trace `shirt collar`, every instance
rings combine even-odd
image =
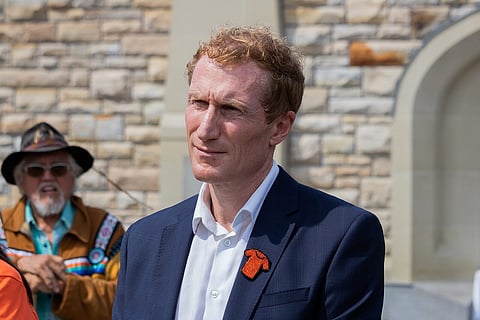
[[[278,164],[273,160],[273,164],[269,172],[263,181],[243,206],[237,213],[232,224],[232,227],[235,231],[244,221],[244,216],[249,216],[251,223],[255,222],[265,198],[274,182],[278,174],[279,170]],[[210,209],[210,195],[208,195],[207,184],[203,183],[200,189],[192,221],[192,230],[196,235],[199,224],[201,223],[208,229],[215,233],[216,228],[220,227],[214,219]]]

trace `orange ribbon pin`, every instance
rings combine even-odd
[[[247,249],[244,253],[248,258],[241,270],[241,271],[248,279],[253,280],[257,276],[260,271],[269,271],[269,261],[266,255],[257,249]]]

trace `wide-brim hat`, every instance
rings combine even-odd
[[[31,154],[44,153],[65,150],[71,155],[76,162],[82,169],[81,175],[92,167],[94,159],[92,155],[84,148],[77,146],[69,145],[63,135],[48,123],[40,122],[29,129],[22,135],[21,144],[21,150],[8,155],[3,162],[1,168],[1,172],[6,181],[10,184],[15,185],[14,173],[14,169],[25,156]]]

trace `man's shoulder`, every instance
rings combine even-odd
[[[376,218],[376,215],[366,209],[359,206],[352,200],[342,198],[341,196],[334,193],[329,193],[297,182],[297,188],[299,197],[300,209],[302,211],[308,211],[313,214],[318,214],[318,212],[322,212],[326,217],[330,217],[334,219],[341,219],[354,220],[362,216],[365,218],[371,217]]]

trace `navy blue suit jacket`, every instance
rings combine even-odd
[[[270,261],[270,269],[251,280],[238,271],[234,284],[223,319],[235,320],[252,319],[292,320],[297,319],[358,319],[373,320],[380,319],[383,305],[384,271],[384,240],[382,228],[376,216],[362,209],[330,195],[297,183],[282,168],[264,202],[247,245],[247,249],[254,248],[264,253]],[[121,264],[116,295],[113,310],[113,320],[125,319],[174,319],[184,270],[193,236],[192,229],[192,218],[197,196],[194,196],[176,205],[143,218],[132,225],[124,237],[121,250]],[[244,255],[240,269],[247,259]]]

